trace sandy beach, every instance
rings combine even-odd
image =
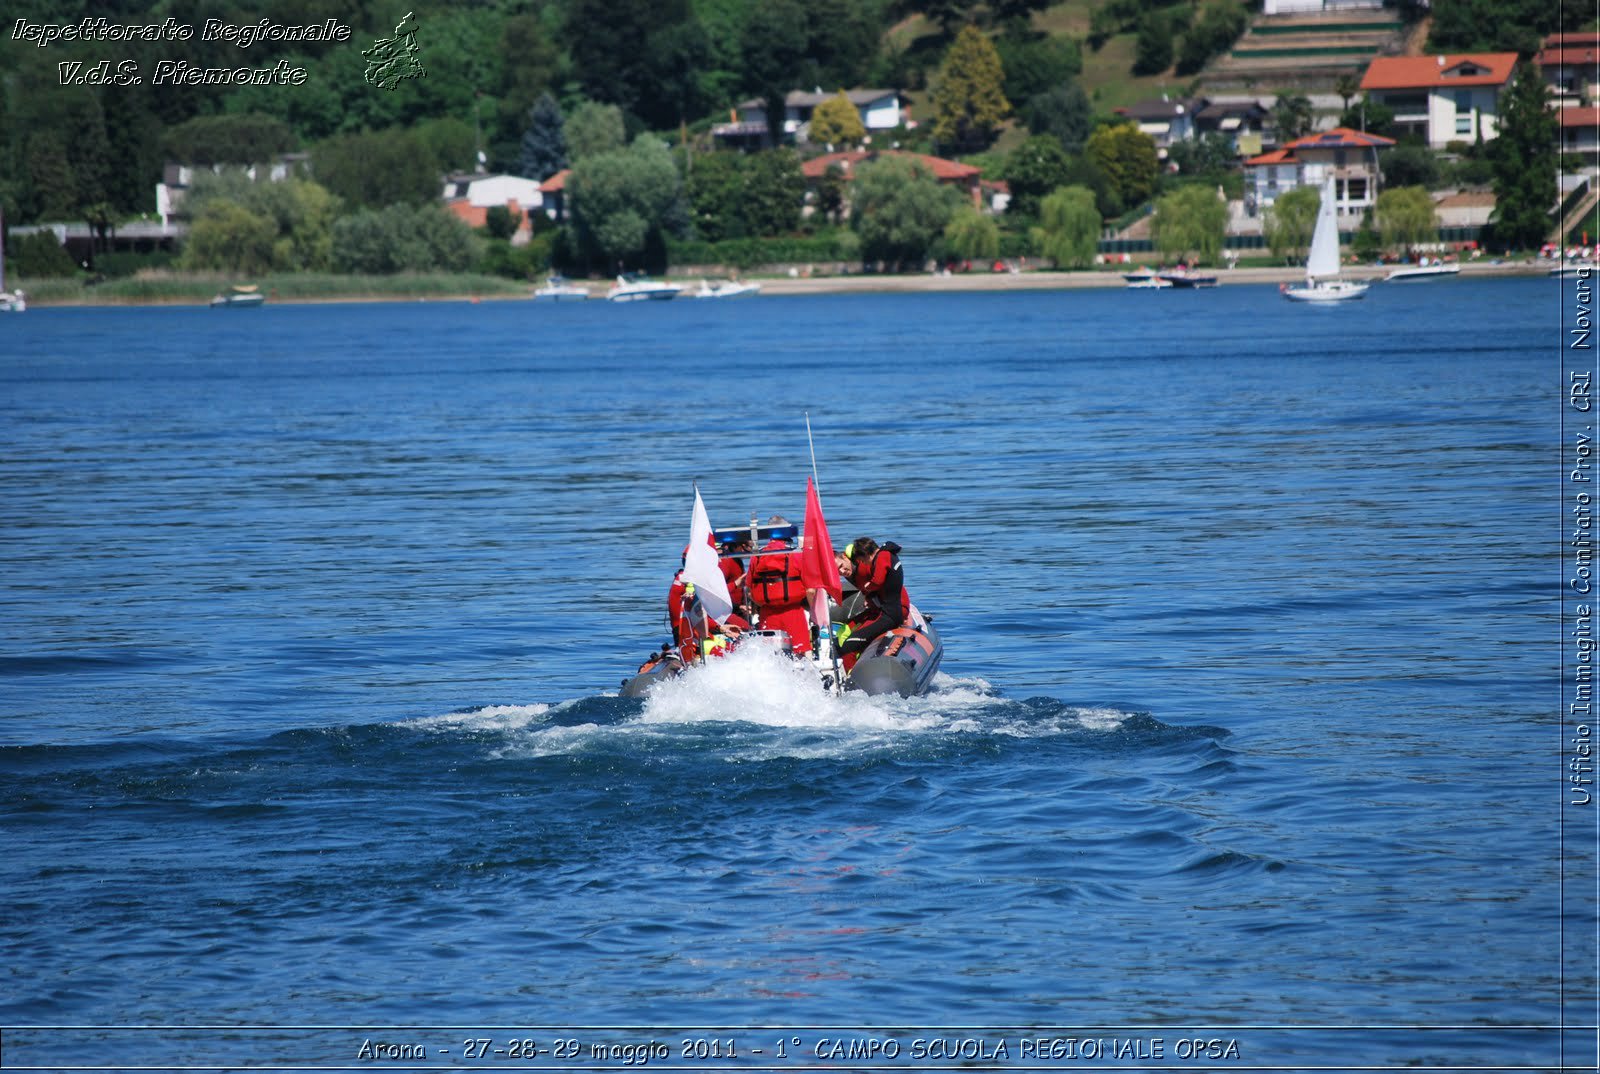
[[[1120,271],[1104,270],[1072,272],[1034,271],[1013,274],[978,271],[945,275],[928,274],[789,277],[758,277],[765,295],[892,292],[962,292],[1126,287]],[[1219,285],[1298,283],[1304,280],[1304,268],[1287,266],[1261,268],[1201,269],[1201,275],[1217,275]],[[1541,275],[1549,272],[1550,263],[1520,262],[1493,262],[1463,263],[1461,275],[1479,277]],[[1348,266],[1342,271],[1347,278],[1362,280],[1382,280],[1395,266]],[[1130,272],[1141,266],[1132,263],[1125,268]]]

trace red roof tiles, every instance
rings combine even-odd
[[[1499,86],[1509,82],[1518,58],[1518,53],[1479,53],[1438,56],[1396,57],[1377,57],[1372,60],[1359,86],[1364,90],[1425,89],[1463,86]]]
[[[909,159],[923,166],[939,181],[965,181],[977,179],[981,169],[955,161],[901,150],[886,150],[878,151],[857,150],[825,154],[804,162],[802,172],[808,178],[815,179],[823,177],[830,165],[840,164],[847,176],[862,163],[878,157],[891,156]]]

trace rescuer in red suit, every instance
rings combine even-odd
[[[805,609],[807,592],[801,578],[799,556],[790,552],[786,541],[774,538],[763,547],[762,553],[781,553],[758,555],[752,560],[750,571],[750,599],[760,616],[762,628],[781,631],[788,636],[791,651],[797,655],[809,654],[812,649],[809,617]],[[769,521],[770,525],[789,525],[788,521],[774,515]]]
[[[884,633],[904,623],[909,615],[909,597],[904,587],[903,572],[898,555],[901,549],[895,542],[886,542],[880,547],[871,537],[861,537],[847,546],[845,552],[849,580],[865,596],[865,610],[852,622],[849,635],[839,649],[846,669],[850,669],[869,644]]]

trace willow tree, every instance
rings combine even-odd
[[[973,26],[969,25],[961,30],[947,52],[936,77],[931,96],[934,111],[933,132],[938,142],[957,151],[981,151],[992,143],[1002,123],[1011,111],[1011,105],[1003,93],[1004,73],[999,54],[989,39]]]
[[[884,261],[891,270],[923,261],[963,202],[958,190],[938,183],[920,164],[898,157],[884,157],[860,168],[852,185],[853,224],[862,244],[862,256],[869,261]]]
[[[1375,209],[1377,226],[1384,247],[1406,249],[1438,240],[1439,219],[1432,199],[1421,185],[1388,189],[1379,194]]]
[[[1280,195],[1264,213],[1264,227],[1270,250],[1276,257],[1302,256],[1309,245],[1321,199],[1320,191],[1316,187],[1302,186]]]
[[[1227,207],[1219,192],[1208,185],[1193,184],[1181,188],[1159,199],[1152,224],[1152,239],[1164,257],[1200,263],[1214,263],[1220,255],[1227,226]]]
[[[991,217],[970,206],[956,212],[944,229],[944,236],[947,248],[953,256],[965,259],[991,260],[999,256],[1000,248],[999,228]]]
[[[1040,201],[1040,224],[1030,231],[1035,251],[1040,255],[1048,258],[1058,267],[1085,267],[1092,262],[1096,254],[1102,223],[1093,191],[1082,185],[1058,188]]]

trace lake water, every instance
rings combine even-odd
[[[1381,288],[1348,308],[1308,309],[1246,285],[1188,294],[1106,291],[796,297],[636,306],[432,303],[211,309],[39,310],[0,323],[0,889],[0,1022],[4,1039],[8,1065],[369,1065],[367,1045],[420,1066],[621,1069],[620,1056],[716,1069],[1555,1066],[1594,1055],[1595,987],[1594,811],[1568,805],[1561,711],[1561,283],[1526,278]],[[664,595],[687,535],[695,481],[717,524],[804,511],[808,412],[831,534],[898,540],[915,600],[940,623],[947,651],[933,695],[912,700],[825,697],[760,653],[731,658],[641,702],[616,697],[619,680],[664,639]]]

